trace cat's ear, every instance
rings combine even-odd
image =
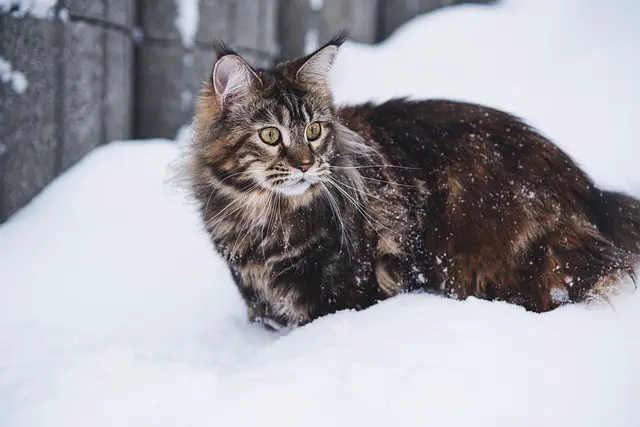
[[[308,56],[296,73],[296,79],[303,83],[314,85],[328,85],[329,81],[329,74],[338,52],[339,47],[347,38],[347,31],[343,30],[337,34],[326,44]]]
[[[254,86],[261,83],[259,77],[247,63],[238,55],[233,52],[223,52],[219,57],[214,66],[212,76],[212,82],[215,94],[220,106],[224,105],[248,94]]]

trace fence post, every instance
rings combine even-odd
[[[139,25],[144,35],[143,43],[136,47],[135,94],[135,114],[136,120],[134,135],[138,138],[173,138],[180,127],[189,123],[193,115],[195,96],[212,65],[213,57],[213,38],[220,38],[236,48],[253,65],[263,65],[270,63],[277,49],[275,26],[276,18],[276,0],[249,1],[225,0],[200,0],[199,5],[199,22],[193,45],[185,45],[175,27],[177,12],[174,0],[140,0],[138,4],[139,10]]]
[[[9,85],[1,83],[3,93],[2,108],[3,124],[0,137],[5,146],[3,172],[0,178],[3,182],[2,203],[3,210],[1,220],[8,217],[25,204],[54,178],[57,152],[58,133],[59,127],[56,121],[58,117],[58,66],[61,52],[57,41],[62,23],[52,20],[42,20],[29,16],[19,17],[1,14],[0,54],[11,64],[13,69],[23,73],[27,81],[26,91],[18,93]]]
[[[133,125],[134,51],[133,42],[129,35],[118,31],[108,30],[105,34],[104,71],[105,80],[104,89],[106,93],[104,99],[105,115],[103,119],[103,142],[126,139],[131,138]],[[136,0],[105,0],[105,15],[108,22],[121,25],[132,32],[135,25]]]
[[[4,179],[3,179],[5,172],[5,168],[7,152],[5,144],[0,140],[0,223],[5,219],[4,196]],[[0,134],[2,131],[2,127],[0,127]]]
[[[342,29],[350,29],[349,38],[355,41],[369,43],[375,41],[377,25],[378,0],[328,0],[320,1],[300,0],[280,1],[280,18],[278,35],[281,48],[280,60],[284,60],[303,55],[309,53],[330,39],[333,34]]]

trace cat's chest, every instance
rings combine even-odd
[[[219,252],[230,262],[238,262],[273,263],[289,258],[295,258],[306,248],[330,236],[333,232],[331,225],[323,222],[314,222],[302,219],[275,215],[269,217],[263,214],[264,218],[251,220],[242,218],[232,219],[222,222],[210,230],[211,234]]]

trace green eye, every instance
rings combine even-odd
[[[322,130],[321,126],[318,122],[314,122],[309,125],[306,130],[306,137],[308,141],[313,141],[317,139],[320,135]]]
[[[280,133],[278,129],[274,127],[267,127],[259,130],[259,135],[262,141],[269,145],[273,145],[277,144],[280,139]]]

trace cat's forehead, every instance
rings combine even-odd
[[[256,119],[267,119],[274,120],[284,125],[293,125],[301,123],[307,123],[314,120],[329,120],[332,115],[332,102],[331,98],[304,88],[282,78],[276,78],[272,75],[265,76],[265,84],[261,93],[261,100],[256,105]]]

